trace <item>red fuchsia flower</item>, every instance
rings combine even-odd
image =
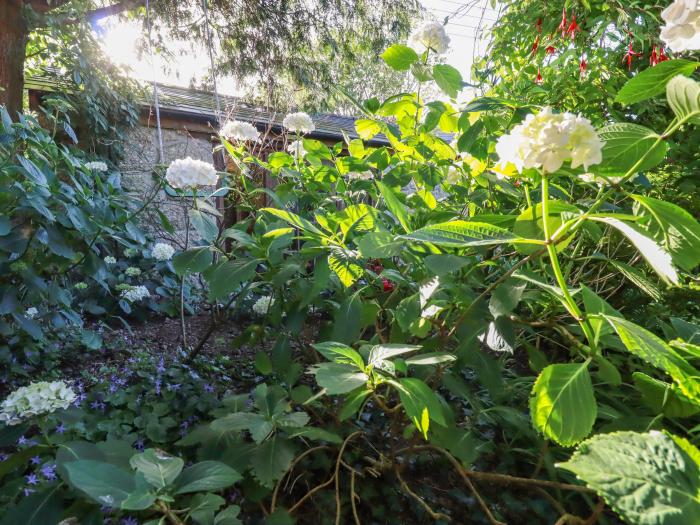
[[[536,23],[535,26],[537,32],[540,33],[542,32],[542,17],[538,18]]]
[[[656,44],[652,46],[652,51],[650,57],[650,65],[653,66],[657,65],[659,61],[657,52],[656,48]]]
[[[543,82],[543,78],[541,74],[540,70],[538,67],[537,77],[536,75],[535,83],[540,84],[544,83]]]
[[[566,13],[566,8],[564,7],[562,11],[562,19],[560,24],[557,29],[557,31],[561,31],[562,37],[566,35],[568,24]]]
[[[633,57],[636,57],[641,56],[641,53],[638,53],[633,50],[633,45],[632,41],[630,41],[628,46],[628,50],[627,52],[623,58],[623,63],[626,59],[628,67],[628,70],[631,70],[632,60],[633,62]]]
[[[581,30],[580,26],[577,24],[576,19],[576,15],[574,14],[572,18],[571,22],[566,31],[566,34],[570,36],[573,40],[575,38],[577,30],[579,33]]]
[[[384,292],[390,292],[394,290],[394,284],[389,280],[385,278],[382,279],[383,288]]]
[[[580,74],[581,76],[585,76],[587,69],[587,65],[588,67],[585,57],[585,55],[582,55],[579,66]]]
[[[532,52],[531,50],[532,55],[536,54],[537,51],[539,47],[540,37],[538,34],[535,40],[532,45]]]
[[[665,53],[663,46],[660,50],[659,56],[658,57],[658,61],[659,63],[671,59]]]
[[[556,48],[552,45],[550,43],[545,49],[545,54],[547,55],[551,55],[555,53],[556,52]]]

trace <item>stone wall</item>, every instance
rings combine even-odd
[[[153,174],[153,169],[158,163],[158,139],[156,130],[142,125],[130,130],[126,137],[125,156],[120,165],[123,187],[139,199],[143,200],[153,196],[158,183]],[[140,216],[140,222],[142,227],[159,238],[183,248],[185,243],[186,235],[185,227],[186,223],[187,204],[176,197],[170,196],[160,189],[151,203]],[[185,129],[163,129],[164,162],[165,166],[177,158],[189,157],[213,163],[212,144],[209,134],[198,132],[191,133]],[[163,229],[157,209],[163,212],[176,230],[173,235]],[[190,228],[190,240],[196,240],[196,233]]]

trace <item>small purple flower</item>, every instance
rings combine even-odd
[[[144,450],[145,446],[144,440],[142,438],[138,438],[140,439],[137,439],[133,446],[134,446],[134,448],[141,452]]]
[[[56,465],[47,464],[49,465],[44,465],[41,469],[41,473],[46,479],[51,481],[56,479]]]
[[[154,388],[156,395],[160,395],[161,393],[161,381],[162,380],[158,379],[154,382]]]
[[[59,423],[55,429],[55,432],[59,434],[64,434],[66,430],[66,428],[64,424],[63,423]]]
[[[139,525],[139,524],[136,518],[129,516],[128,516],[122,520],[122,525]]]
[[[17,442],[20,446],[26,444],[28,440],[27,439],[24,435],[21,435],[18,440]]]
[[[5,453],[0,453],[0,462],[2,462],[6,461],[9,457],[9,455]]]
[[[39,482],[38,476],[33,473],[25,476],[28,485],[37,485]]]
[[[161,357],[158,365],[156,369],[157,373],[161,374],[165,372],[166,369],[164,365],[164,358]]]
[[[175,384],[171,384],[167,386],[167,389],[170,391],[179,391],[181,387],[181,384],[177,383]]]
[[[32,465],[39,465],[41,462],[41,457],[37,455],[36,455],[32,457],[30,461]]]
[[[213,393],[215,389],[214,388],[211,384],[208,383],[204,385],[204,391],[208,393]]]
[[[23,490],[23,494],[25,497],[30,495],[31,494],[35,492],[33,489],[27,488],[25,487]]]

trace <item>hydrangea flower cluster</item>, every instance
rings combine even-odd
[[[215,185],[218,179],[218,175],[213,165],[209,163],[188,157],[184,159],[177,159],[171,163],[166,172],[166,181],[174,188],[183,189],[200,186],[211,186]]]
[[[175,252],[175,250],[170,244],[164,243],[156,243],[152,249],[151,253],[154,258],[159,261],[165,261],[170,260]]]
[[[661,30],[660,37],[668,46],[672,51],[679,52],[695,50],[700,50],[700,1],[696,0],[676,0],[661,13],[661,16],[666,23]]]
[[[85,168],[89,170],[95,171],[104,172],[108,171],[108,167],[106,163],[101,161],[94,161],[90,162],[84,164]]]
[[[74,288],[77,290],[84,290],[88,288],[88,287],[87,283],[83,282],[78,282],[74,284]]]
[[[38,314],[39,313],[37,308],[35,307],[31,307],[27,309],[25,313],[25,317],[31,319],[35,318]]]
[[[124,251],[124,255],[128,257],[132,257],[136,256],[139,252],[137,249],[133,248],[126,248]]]
[[[135,286],[124,289],[121,293],[121,298],[122,298],[130,302],[138,302],[146,298],[150,297],[150,293],[148,289],[142,285],[138,285],[140,286]]]
[[[582,165],[587,171],[591,165],[602,162],[602,150],[603,144],[589,120],[581,116],[568,113],[556,114],[547,106],[537,115],[529,114],[524,122],[518,125],[507,135],[501,136],[496,145],[496,151],[502,163],[512,163],[521,174],[523,169],[540,168],[545,172],[550,173],[557,171],[565,161],[570,160],[572,169]]]
[[[267,314],[274,303],[274,297],[270,296],[262,296],[255,302],[252,308],[255,313],[262,316]]]
[[[371,180],[375,177],[371,171],[364,171],[362,172],[348,172],[347,176],[349,180]]]
[[[103,260],[104,260],[105,264],[110,265],[116,264],[116,258],[112,256],[105,256]]]
[[[60,408],[65,409],[76,399],[76,394],[64,381],[47,382],[43,381],[32,383],[25,387],[21,387],[9,395],[0,406],[0,421],[10,425],[15,425],[29,417],[50,413]]]
[[[141,271],[140,268],[136,267],[129,267],[125,270],[124,274],[130,277],[136,277],[141,275]]]
[[[302,158],[306,155],[307,151],[305,149],[303,145],[303,140],[296,140],[292,142],[287,146],[287,151],[296,158]]]
[[[304,112],[288,113],[284,118],[282,124],[285,128],[293,132],[308,133],[315,130],[315,126],[310,116]]]
[[[421,48],[426,50],[429,49],[439,54],[445,53],[449,49],[450,39],[446,32],[444,25],[437,22],[430,21],[423,24],[414,30],[409,39],[410,44],[415,47]]]
[[[260,140],[260,134],[255,126],[247,122],[235,120],[230,120],[225,122],[224,126],[220,130],[219,135],[230,140],[247,141],[251,141],[256,142]]]

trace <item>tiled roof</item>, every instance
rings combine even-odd
[[[205,91],[162,84],[158,84],[159,106],[161,113],[174,117],[181,116],[198,119],[214,124],[216,119],[216,99],[213,93]],[[281,131],[281,124],[285,113],[275,111],[269,108],[251,105],[234,96],[219,95],[219,99],[223,117],[251,122],[263,130],[269,126],[273,131]],[[308,136],[319,139],[342,140],[344,131],[351,139],[359,137],[355,131],[355,117],[326,113],[311,115],[317,129]],[[25,80],[25,89],[41,91],[55,91],[67,86],[49,76],[28,76]],[[138,102],[144,106],[153,106],[153,91],[151,86],[136,95]],[[385,136],[378,135],[368,142],[374,145],[384,145],[389,143]]]
[[[161,113],[173,117],[188,117],[204,121],[215,126],[216,118],[216,99],[213,93],[205,91],[162,84],[158,84],[159,106]],[[224,95],[219,95],[219,102],[223,114],[222,119],[228,118],[252,122],[262,131],[270,127],[273,132],[280,132],[284,113],[268,108],[249,104],[236,97]],[[355,130],[356,117],[327,113],[311,115],[317,129],[307,136],[314,138],[341,141],[345,132],[350,139],[359,138]],[[66,89],[68,85],[48,76],[28,76],[25,81],[25,88],[41,91],[55,91],[59,89]],[[148,86],[137,94],[137,99],[141,105],[147,107],[153,105],[153,86]],[[375,146],[389,145],[388,141],[384,135],[377,135],[366,143]],[[452,134],[437,132],[439,136],[448,142],[453,138]]]

